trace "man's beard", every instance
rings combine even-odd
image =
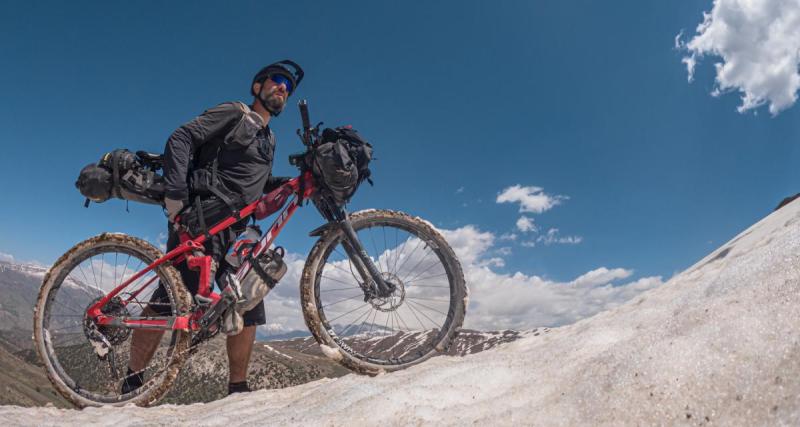
[[[273,114],[281,112],[285,105],[285,101],[283,97],[277,94],[273,94],[266,99],[266,103],[265,108]]]

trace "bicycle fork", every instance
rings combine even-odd
[[[364,283],[359,283],[364,292],[365,301],[375,297],[384,298],[390,296],[397,286],[385,280],[364,248],[350,222],[346,216],[343,220],[339,221],[339,225],[344,234],[344,238],[342,242],[345,251],[357,269]]]

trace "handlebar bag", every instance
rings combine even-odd
[[[322,142],[314,148],[313,164],[312,168],[315,176],[319,178],[325,188],[337,205],[342,206],[348,202],[362,181],[367,180],[371,174],[369,166],[372,156],[372,146],[354,130],[348,127],[339,127],[334,129],[328,128],[322,132]]]

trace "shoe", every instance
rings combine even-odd
[[[127,376],[123,381],[121,389],[121,394],[127,394],[132,392],[140,388],[143,384],[143,373],[142,371],[134,373],[129,367],[128,369]]]
[[[251,391],[246,381],[242,381],[244,382],[233,383],[229,383],[228,391],[228,395],[230,395],[236,393],[249,392]]]

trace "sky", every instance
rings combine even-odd
[[[308,99],[313,120],[331,125],[352,124],[375,146],[374,187],[362,186],[349,209],[390,208],[424,217],[445,233],[462,259],[474,299],[495,302],[476,306],[466,321],[483,328],[565,324],[613,305],[664,282],[767,214],[783,197],[800,192],[798,167],[798,64],[800,5],[797,1],[603,1],[564,1],[311,2],[127,2],[11,2],[0,5],[0,130],[0,178],[5,196],[0,209],[0,259],[50,264],[76,242],[105,231],[120,231],[163,244],[166,223],[160,208],[114,200],[85,209],[74,182],[81,168],[116,147],[161,152],[170,132],[206,109],[226,100],[248,100],[249,81],[260,66],[289,57],[304,66],[306,77],[284,113],[270,123],[278,138],[274,174],[293,175],[287,156],[303,148],[294,133],[300,122],[294,101]],[[323,222],[315,209],[300,209],[278,239],[300,263],[314,242],[306,233]],[[292,307],[296,281],[285,287],[285,307]],[[528,303],[510,309],[506,303],[522,294]],[[284,319],[275,328],[302,324]]]

